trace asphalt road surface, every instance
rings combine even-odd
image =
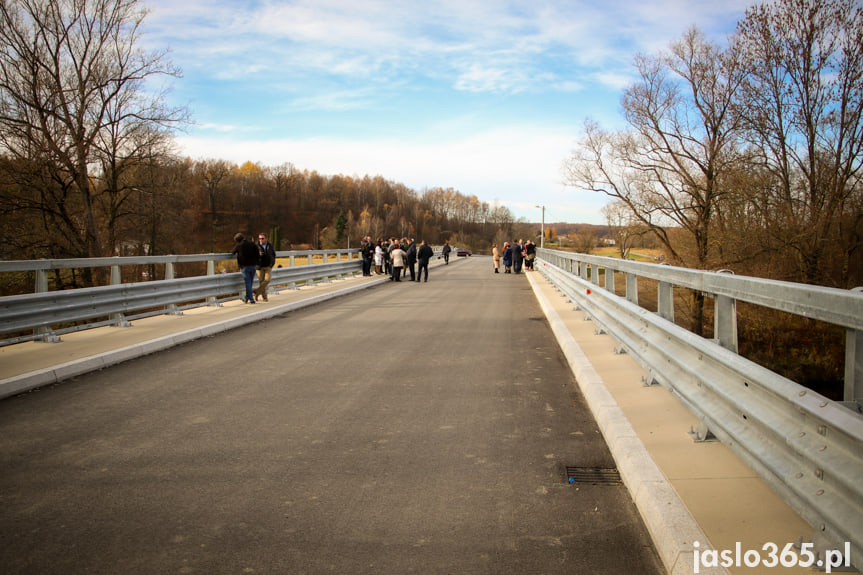
[[[656,553],[624,485],[568,484],[566,468],[615,466],[524,276],[491,273],[491,258],[472,257],[432,269],[428,283],[390,283],[0,402],[0,574],[260,574],[303,573],[380,574],[536,573],[647,574],[663,572]]]

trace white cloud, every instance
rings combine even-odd
[[[313,110],[341,111],[362,109],[367,107],[374,99],[374,95],[369,89],[364,90],[349,90],[320,93],[293,98],[289,104],[294,111]]]
[[[634,73],[624,71],[620,72],[612,71],[606,72],[598,72],[593,74],[593,78],[600,84],[608,87],[614,90],[621,90],[627,87],[633,83],[635,79]]]
[[[522,83],[512,77],[512,74],[503,68],[483,67],[475,63],[469,66],[467,70],[460,74],[453,86],[458,90],[464,90],[472,92],[483,92],[520,91],[518,85]]]
[[[231,134],[241,132],[247,132],[251,130],[247,127],[227,124],[206,123],[197,126],[201,131],[215,132],[225,134]]]

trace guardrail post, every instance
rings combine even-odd
[[[730,297],[721,295],[716,295],[714,302],[714,337],[719,345],[738,354],[738,334],[737,323],[736,300]],[[733,274],[734,272],[730,270],[719,270],[717,273]]]
[[[660,316],[661,317],[673,323],[674,319],[673,285],[668,282],[658,281],[658,307],[657,311]]]
[[[167,262],[165,272],[165,280],[175,280],[175,272],[173,262]],[[175,303],[171,303],[166,306],[166,312],[170,315],[183,315],[182,311],[179,311]]]
[[[848,328],[846,332],[846,347],[843,403],[859,412],[863,403],[863,332]],[[858,287],[851,291],[863,292],[863,287]]]
[[[626,299],[633,304],[638,305],[638,277],[635,273],[625,272],[626,290]]]
[[[852,329],[847,329],[846,334],[846,347],[845,366],[844,389],[844,402],[857,403],[857,411],[863,403],[863,332]]]
[[[607,268],[605,270],[605,289],[613,294],[615,293],[615,281],[614,277],[615,273],[613,269]]]
[[[113,320],[112,327],[131,327],[131,323],[126,320],[124,314],[120,312],[109,314],[109,319]],[[122,282],[121,270],[119,265],[112,265],[111,268],[110,281],[110,285],[120,285]]]
[[[35,271],[35,293],[44,293],[48,292],[48,283],[47,270],[41,269]]]
[[[207,276],[215,276],[215,261],[211,259],[207,261]],[[220,305],[217,301],[215,296],[210,296],[206,298],[207,306],[220,307]]]
[[[293,269],[296,265],[295,260],[295,255],[291,254],[290,256],[289,254],[289,267]],[[299,289],[296,283],[297,282],[291,282],[288,286],[289,289],[297,290]]]
[[[62,340],[54,333],[49,326],[41,326],[34,329],[34,335],[37,336],[35,341],[49,343],[57,343]],[[48,293],[48,279],[47,270],[41,269],[35,271],[35,293]]]

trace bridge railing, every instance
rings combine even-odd
[[[802,516],[826,542],[840,549],[849,541],[856,563],[863,555],[863,418],[860,414],[863,326],[863,293],[745,277],[544,249],[539,249],[537,267],[564,295],[572,300],[599,329],[615,339],[619,351],[630,354],[649,372],[647,385],[661,384],[683,400],[701,422],[699,429],[690,431],[696,441],[714,436],[730,447]],[[845,402],[834,402],[738,355],[737,350],[736,305],[739,300],[843,326],[847,329]],[[673,323],[673,290],[677,286],[700,291],[715,300],[714,340],[704,339]],[[656,313],[638,306],[638,277],[649,278],[658,281],[658,303]],[[615,294],[614,272],[623,272],[626,289],[624,298]]]
[[[0,338],[0,346],[31,340],[56,341],[64,333],[108,325],[124,326],[134,319],[163,314],[180,314],[184,309],[217,304],[243,296],[245,288],[242,273],[216,273],[216,261],[235,260],[232,254],[198,254],[184,255],[13,261],[0,262],[0,273],[35,272],[35,293],[0,297]],[[277,252],[277,259],[288,259],[287,267],[273,267],[271,289],[338,278],[362,272],[357,250],[315,250]],[[48,273],[54,270],[78,270],[87,268],[110,268],[110,285],[57,291],[49,291]],[[165,279],[122,284],[122,268],[129,266],[153,266],[165,266]],[[206,262],[206,275],[175,279],[175,265]]]

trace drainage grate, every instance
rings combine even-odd
[[[569,483],[574,484],[613,485],[618,485],[622,483],[619,472],[616,468],[582,467],[566,467],[566,472]]]

